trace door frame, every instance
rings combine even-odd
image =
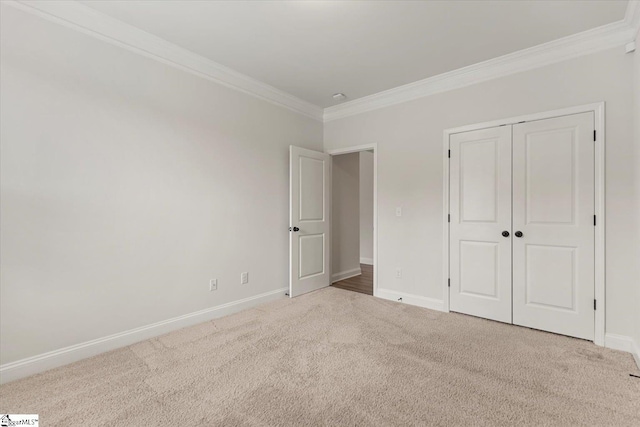
[[[333,157],[339,155],[367,151],[373,151],[373,171],[374,175],[373,180],[374,189],[373,200],[373,223],[374,227],[373,238],[373,292],[373,297],[378,297],[378,202],[378,152],[377,143],[360,145],[329,150],[325,152]]]
[[[597,308],[595,312],[594,343],[603,347],[605,343],[605,315],[606,307],[605,290],[606,284],[605,267],[605,135],[605,102],[595,103],[541,112],[457,127],[444,130],[443,135],[443,277],[442,285],[443,293],[443,311],[450,312],[449,283],[449,223],[448,219],[449,211],[449,145],[450,135],[504,125],[512,125],[522,122],[541,120],[588,112],[594,112],[594,124],[596,133],[594,166],[595,178],[595,214],[597,219],[595,229],[595,258],[594,262],[595,276],[595,285],[594,294],[597,301]]]

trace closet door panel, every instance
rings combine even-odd
[[[511,234],[511,125],[457,134],[450,136],[450,282],[450,310],[509,323],[511,319],[511,238],[501,235],[505,231]]]
[[[594,146],[593,137],[594,121],[593,112],[513,125],[513,291],[513,323],[520,325],[591,340],[594,336],[594,253],[595,229],[593,225],[594,206]]]

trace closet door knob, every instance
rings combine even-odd
[[[503,237],[509,237],[510,233],[507,231],[503,231],[502,234]]]
[[[523,233],[521,231],[517,231],[513,234],[515,234],[515,236],[519,238],[523,237]]]

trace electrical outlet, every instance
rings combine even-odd
[[[241,284],[247,284],[249,280],[248,276],[248,272],[244,272],[242,273],[241,274]]]
[[[217,290],[217,279],[211,279],[209,285],[209,290],[212,291]]]
[[[402,279],[402,270],[398,268],[397,270],[396,268],[396,278],[400,279],[401,277]]]

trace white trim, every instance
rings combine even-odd
[[[449,146],[450,134],[448,130],[444,130],[443,135],[443,253],[443,289],[442,293],[443,307],[443,311],[450,312],[450,299],[449,290],[450,274],[449,270],[450,260],[449,241],[450,243],[449,228],[449,212],[450,208],[449,191],[450,169]]]
[[[75,1],[52,1],[6,0],[3,4],[28,12],[136,53],[247,94],[314,119],[321,121],[323,116],[323,109],[306,101],[217,63],[131,25],[125,23]]]
[[[373,258],[367,258],[361,257],[360,260],[360,264],[370,265],[374,265],[374,263]]]
[[[460,133],[511,124],[515,124],[521,121],[528,121],[541,120],[568,115],[577,114],[587,112],[594,112],[596,115],[596,127],[598,124],[598,114],[604,114],[604,102],[593,103],[577,106],[562,108],[543,112],[533,113],[507,118],[500,119],[447,129],[443,132],[450,134]]]
[[[2,384],[74,362],[102,353],[123,347],[173,331],[234,313],[266,302],[285,297],[288,287],[279,289],[184,315],[130,330],[85,342],[6,364],[0,366],[0,380]]]
[[[417,306],[438,311],[445,311],[444,308],[443,301],[422,296],[415,295],[396,291],[387,289],[378,289],[377,297],[385,299]]]
[[[333,273],[331,277],[332,279],[332,283],[333,283],[353,277],[358,276],[362,274],[361,269],[360,267],[357,268],[340,272],[334,274]]]
[[[594,343],[600,346],[605,346],[606,319],[605,315],[606,309],[606,298],[605,285],[606,281],[605,270],[606,266],[605,249],[605,231],[606,223],[605,208],[606,204],[605,196],[606,192],[605,181],[606,177],[605,172],[605,166],[606,162],[605,153],[606,130],[605,129],[605,102],[592,105],[589,110],[594,112],[594,128],[596,132],[596,144],[594,152],[595,173],[594,177],[595,183],[595,211],[596,219],[595,254],[594,267],[595,291],[594,296],[597,301],[597,309],[595,313],[595,326]]]
[[[464,87],[512,74],[533,69],[604,50],[624,45],[635,39],[637,31],[625,20],[619,21],[516,52],[431,77],[324,109],[324,121],[326,122],[390,106],[442,92]]]
[[[346,154],[364,151],[374,151],[374,154],[377,149],[377,144],[375,143],[373,144],[367,144],[336,149],[328,150],[327,153],[333,156],[337,155]]]
[[[374,177],[373,181],[374,185],[374,195],[373,224],[374,228],[373,239],[373,295],[378,297],[378,214],[378,146],[377,143],[368,144],[329,150],[325,152],[333,156],[343,154],[365,151],[373,151],[374,158],[373,161],[373,169]]]
[[[541,120],[556,117],[593,111],[595,120],[594,126],[596,131],[597,137],[595,153],[595,189],[596,193],[595,206],[595,213],[597,217],[595,244],[595,297],[598,302],[595,318],[594,343],[600,346],[605,345],[605,314],[606,310],[605,289],[605,156],[605,102],[596,103],[519,116],[511,118],[491,121],[444,130],[443,135],[443,250],[444,257],[443,268],[443,284],[442,282],[444,310],[448,312],[450,308],[448,283],[449,275],[449,225],[448,221],[449,207],[449,162],[448,153],[450,136],[453,134],[527,121]]]
[[[637,365],[640,370],[640,346],[630,337],[614,334],[607,333],[605,337],[605,347],[616,350],[624,351],[632,354]]]

